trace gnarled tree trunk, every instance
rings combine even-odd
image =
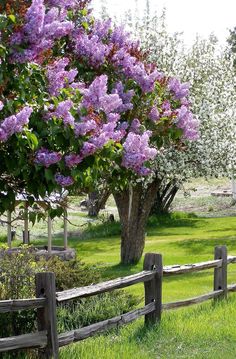
[[[151,214],[155,214],[156,215],[166,213],[168,213],[171,205],[179,189],[175,181],[171,181],[165,185],[161,184],[160,183],[159,188],[157,192],[156,197],[151,210]]]
[[[113,193],[119,213],[121,224],[121,263],[126,264],[130,264],[137,263],[141,258],[145,244],[145,230],[148,217],[158,190],[158,183],[155,181],[145,187],[141,184],[139,184],[134,187],[118,192]]]
[[[99,191],[95,191],[88,194],[88,215],[93,217],[97,217],[99,213],[100,210],[105,208],[105,205],[111,193],[110,189],[108,187],[104,187],[103,189]]]

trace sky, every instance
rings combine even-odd
[[[213,31],[221,43],[223,43],[230,32],[228,30],[236,26],[236,0],[150,0],[151,4],[151,12],[153,13],[157,10],[157,14],[161,14],[163,7],[166,7],[167,27],[170,32],[182,32],[186,43],[189,44],[193,42],[197,34],[203,37],[208,37]],[[112,18],[115,14],[118,17],[122,17],[122,14],[130,8],[135,9],[135,0],[107,0],[107,7]],[[139,13],[142,13],[142,10],[145,6],[146,0],[136,0],[138,7]],[[93,5],[96,11],[104,0],[93,0]]]

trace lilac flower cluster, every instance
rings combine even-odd
[[[110,113],[115,111],[116,110],[123,104],[121,99],[118,94],[107,94],[107,86],[108,78],[105,74],[100,76],[95,78],[95,79],[89,87],[89,88],[84,90],[83,93],[83,97],[82,106],[83,106],[87,108],[93,107],[92,108],[98,111],[102,110],[103,111],[108,115]]]
[[[150,111],[148,116],[151,121],[155,122],[159,120],[160,118],[160,114],[156,106],[153,106]]]
[[[60,102],[56,108],[55,111],[50,114],[52,116],[54,116],[63,120],[64,125],[66,126],[71,125],[69,126],[74,126],[74,124],[75,120],[70,111],[73,105],[73,102],[70,100],[66,100],[61,102]]]
[[[35,156],[35,163],[46,167],[47,168],[51,165],[56,163],[60,161],[62,159],[62,155],[60,153],[53,151],[49,151],[48,149],[42,148],[39,150],[38,150]]]
[[[105,21],[95,21],[92,31],[88,34],[85,32],[78,32],[75,39],[75,52],[81,59],[81,57],[88,61],[91,66],[97,67],[103,64],[106,58],[109,54],[112,48],[112,44],[108,44],[103,41],[108,35],[111,25],[110,19]]]
[[[46,0],[45,2],[50,6],[62,8],[67,9],[72,9],[77,7],[80,0]]]
[[[146,175],[150,172],[148,168],[145,167],[145,162],[154,159],[157,154],[157,149],[149,147],[149,140],[151,135],[151,131],[147,131],[140,135],[131,132],[128,134],[123,146],[124,150],[122,164],[126,168],[134,170],[138,174],[142,175]]]
[[[26,124],[28,124],[30,115],[32,114],[33,110],[31,107],[27,106],[15,115],[13,115],[4,119],[0,124],[0,141],[2,142],[6,142],[13,134],[21,132]]]
[[[61,174],[57,173],[54,178],[57,184],[61,186],[62,187],[67,187],[73,185],[74,181],[74,179],[70,176],[65,176]]]
[[[130,54],[135,48],[138,52],[139,43],[136,41],[132,41],[128,34],[124,31],[123,27],[115,27],[112,31],[110,21],[106,21],[104,22],[96,22],[89,34],[80,31],[75,37],[75,52],[78,56],[86,59],[92,66],[97,67],[102,65],[110,57],[109,61],[120,71],[126,76],[136,81],[143,91],[145,93],[153,91],[155,81],[161,78],[162,74],[158,72],[155,68],[146,66],[134,56]]]
[[[189,83],[185,83],[181,84],[179,80],[176,78],[170,78],[168,82],[168,88],[174,95],[176,99],[182,99],[188,96],[189,94],[189,89],[190,85]]]
[[[20,52],[16,50],[12,56],[12,60],[18,62],[23,63],[29,61],[33,61],[37,59],[41,52],[52,48],[55,40],[59,39],[69,34],[74,27],[73,22],[66,20],[67,12],[60,12],[58,8],[52,8],[47,12],[44,4],[44,0],[33,0],[25,16],[25,24],[22,29],[15,33],[11,40],[11,45],[16,45],[27,44],[27,48]]]
[[[47,76],[49,83],[49,89],[48,87],[49,92],[52,96],[56,96],[59,94],[60,90],[68,86],[74,85],[73,84],[74,80],[78,73],[79,72],[75,69],[70,69],[69,71],[65,70],[65,67],[69,65],[69,59],[67,58],[62,58],[59,60],[55,61],[52,65],[48,66],[47,72]]]
[[[90,132],[98,129],[98,124],[92,119],[88,116],[81,118],[81,122],[77,123],[75,123],[74,130],[76,136],[83,136]]]
[[[74,153],[72,153],[65,156],[65,163],[67,167],[71,168],[77,165],[82,162],[83,159],[82,156]]]
[[[197,140],[199,137],[199,121],[193,117],[193,115],[191,111],[186,106],[182,105],[180,109],[177,110],[177,120],[176,125],[183,130],[183,135],[185,139],[190,140]]]
[[[112,91],[113,94],[118,94],[120,98],[121,98],[123,103],[122,105],[118,107],[116,111],[120,113],[128,111],[133,109],[133,105],[131,101],[135,93],[134,90],[130,90],[126,92],[124,90],[124,86],[120,80],[119,82],[115,84],[114,88]]]

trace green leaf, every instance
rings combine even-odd
[[[11,14],[7,17],[14,23],[16,23],[16,19],[14,15],[12,14]]]

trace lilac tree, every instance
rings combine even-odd
[[[34,0],[31,2],[3,2],[1,21],[1,93],[0,152],[1,160],[0,169],[1,211],[14,204],[14,188],[21,188],[35,196],[44,195],[62,187],[75,188],[89,187],[98,175],[106,178],[113,190],[120,215],[122,227],[121,260],[125,263],[133,263],[140,259],[144,246],[144,237],[145,225],[157,189],[155,176],[153,176],[152,163],[161,150],[171,147],[183,152],[190,142],[198,139],[198,122],[192,114],[188,98],[189,92],[189,85],[166,75],[157,69],[156,65],[148,61],[147,54],[142,51],[140,44],[120,27],[112,26],[111,21],[98,21],[93,18],[84,1],[44,0]]]

